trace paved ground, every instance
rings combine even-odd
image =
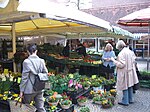
[[[93,104],[91,100],[89,100],[86,106],[89,107],[91,112],[150,112],[150,89],[146,89],[142,88],[135,93],[137,94],[134,94],[134,104],[130,104],[129,106],[122,106],[117,104],[119,100],[120,101],[121,101],[122,93],[123,92],[118,92],[118,93],[115,104],[112,108],[108,109],[102,109],[100,105]],[[80,107],[79,106],[75,106],[75,110],[78,112],[79,112]]]
[[[136,90],[136,94],[134,94],[134,104],[130,104],[129,106],[124,106],[118,105],[118,101],[121,101],[122,96],[122,92],[118,92],[118,93],[115,104],[112,108],[108,109],[102,109],[100,105],[93,104],[92,101],[93,100],[89,100],[86,106],[89,107],[91,112],[150,112],[150,89],[140,88],[137,92]],[[137,64],[139,71],[147,70],[147,60],[138,59],[137,62]],[[76,106],[75,105],[75,110],[78,112],[80,111],[78,110],[82,107]],[[150,68],[149,66],[149,70],[150,72]]]

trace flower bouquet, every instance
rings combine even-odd
[[[77,101],[80,106],[84,106],[87,102],[87,98],[83,96],[80,96],[77,100]]]

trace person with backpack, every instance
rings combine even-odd
[[[37,112],[46,112],[45,108],[44,107],[43,88],[42,90],[36,90],[34,87],[34,83],[36,79],[36,75],[39,73],[48,73],[48,71],[45,65],[45,61],[37,56],[37,45],[35,44],[31,44],[27,47],[27,51],[29,55],[29,57],[23,61],[23,65],[22,78],[20,85],[20,96],[25,104],[30,104],[32,100],[33,101],[35,102],[35,106],[37,110]]]

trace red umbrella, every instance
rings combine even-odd
[[[139,11],[134,12],[126,16],[119,19],[118,24],[126,26],[149,26],[150,20],[150,7],[147,7],[149,8],[139,10]]]
[[[132,13],[126,16],[119,19],[117,23],[124,26],[137,26],[135,27],[140,26],[138,27],[147,26],[148,28],[148,34],[150,34],[150,5],[148,8],[142,9],[138,11]],[[147,67],[147,71],[149,68],[149,64],[150,50],[150,38],[148,38],[148,52]]]

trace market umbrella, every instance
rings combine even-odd
[[[142,9],[138,11],[132,13],[124,17],[120,18],[118,22],[117,23],[124,26],[135,26],[144,27],[148,27],[148,33],[150,37],[150,5],[148,8]],[[148,38],[148,52],[147,56],[148,54],[147,63],[147,71],[149,68],[150,52],[150,38]]]

